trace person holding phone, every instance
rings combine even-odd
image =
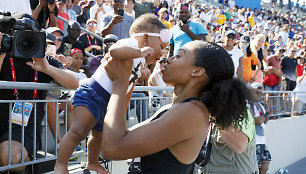
[[[102,29],[101,33],[102,37],[104,37],[109,34],[113,34],[117,36],[119,40],[122,39],[128,38],[129,36],[129,31],[131,26],[135,19],[134,17],[133,17],[129,14],[125,12],[124,11],[124,0],[112,0],[112,4],[113,8],[114,9],[112,13],[109,13],[103,16],[102,21]]]
[[[249,107],[251,111],[253,114],[255,122],[256,138],[256,153],[259,171],[259,173],[266,173],[269,167],[269,163],[271,162],[271,155],[268,149],[265,144],[265,140],[264,131],[263,125],[267,123],[269,119],[269,115],[273,112],[271,111],[276,107],[274,106],[270,107],[267,111],[265,108],[263,103],[261,103],[262,92],[263,88],[261,84],[256,82],[254,84],[253,82],[251,86],[254,90],[254,98],[255,102],[254,103],[250,103]]]
[[[170,45],[169,55],[168,56],[170,57],[178,54],[179,49],[185,44],[194,40],[206,40],[206,35],[208,34],[206,30],[202,24],[197,22],[189,21],[190,16],[189,5],[186,3],[181,3],[178,8],[177,13],[179,20],[177,24],[173,27],[172,27],[170,31],[171,33],[171,37],[169,45]]]

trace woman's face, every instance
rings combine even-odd
[[[259,48],[261,48],[263,46],[264,42],[264,38],[259,38],[256,43],[256,47]]]
[[[186,84],[190,81],[191,75],[192,72],[195,67],[194,64],[195,56],[193,50],[195,49],[193,49],[196,45],[192,44],[192,42],[189,42],[182,47],[176,56],[170,57],[167,61],[167,63],[161,71],[163,75],[163,79],[167,84],[175,86],[176,85],[182,85]]]

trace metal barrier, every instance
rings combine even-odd
[[[64,133],[67,133],[67,102],[71,102],[71,100],[18,100],[18,102],[22,102],[22,108],[26,102],[32,102],[34,105],[33,109],[34,115],[34,129],[33,133],[34,137],[33,142],[33,158],[29,161],[26,162],[22,160],[20,163],[11,165],[12,156],[11,155],[12,147],[11,149],[12,137],[12,128],[14,123],[12,123],[12,108],[16,100],[0,100],[0,103],[9,103],[9,158],[9,162],[7,166],[0,167],[0,171],[4,171],[12,168],[34,164],[57,159],[57,152],[56,148],[57,140],[57,124],[55,124],[55,135],[54,139],[55,143],[54,147],[55,151],[52,154],[47,150],[51,140],[48,137],[47,107],[47,103],[52,102],[56,102],[55,109],[55,123],[57,123],[59,112],[58,103],[65,103],[65,112],[64,116],[65,126]],[[172,102],[172,98],[168,97],[150,97],[143,95],[138,95],[140,91],[173,91],[173,87],[160,88],[162,87],[152,87],[136,86],[134,90],[135,94],[131,99],[127,114],[128,122],[128,128],[150,117],[161,107]],[[276,109],[273,110],[272,117],[277,117],[290,116],[292,113],[290,109],[290,99],[292,98],[295,104],[296,95],[303,92],[306,96],[306,92],[278,91],[264,91],[262,99],[269,106],[275,105]],[[55,84],[48,84],[28,82],[14,82],[0,81],[0,89],[25,89],[54,90],[60,90],[65,88],[60,87]],[[37,106],[40,103],[44,103],[45,111],[43,115],[42,128],[44,128],[44,132],[42,132],[44,139],[43,151],[39,151],[42,155],[39,157],[36,149],[37,139],[35,135],[38,128],[36,126],[36,121],[38,116],[36,112]],[[79,163],[85,164],[86,156],[85,143],[82,143],[81,151],[77,153],[81,155],[81,162]],[[24,126],[22,126],[22,147],[25,143],[24,134]],[[24,123],[24,114],[22,113],[23,117],[21,122]],[[23,147],[22,149],[22,158],[23,159]]]

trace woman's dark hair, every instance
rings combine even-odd
[[[131,35],[135,33],[141,33],[146,32],[151,33],[155,31],[156,32],[158,32],[163,29],[167,29],[165,25],[158,19],[158,17],[153,14],[144,14],[135,19],[135,20],[132,24],[130,28],[129,34]]]
[[[247,57],[251,57],[252,53],[251,49],[250,44],[249,44],[246,50],[247,56]]]
[[[208,42],[200,41],[194,41],[198,42],[197,46],[194,50],[195,56],[195,60],[194,64],[199,67],[203,67],[209,79],[208,83],[203,87],[202,91],[201,100],[207,107],[213,119],[216,123],[221,129],[225,129],[231,126],[235,126],[236,127],[241,126],[243,120],[247,119],[247,100],[252,100],[249,94],[249,90],[245,84],[240,80],[236,78],[233,78],[234,74],[234,65],[232,59],[225,49],[217,44]]]

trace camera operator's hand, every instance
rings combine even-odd
[[[52,4],[48,3],[48,8],[50,12],[54,12],[54,7],[55,9],[56,2],[55,2]]]
[[[72,63],[72,57],[71,56],[57,55],[54,57],[59,60],[64,66],[66,68],[68,68]]]
[[[35,70],[46,73],[47,75],[50,68],[50,66],[47,60],[45,59],[47,58],[34,58],[33,56],[33,62],[27,62],[26,64],[30,66]]]
[[[48,1],[46,0],[40,0],[39,2],[39,6],[40,8],[44,7],[48,5]]]
[[[114,16],[111,22],[111,23],[115,24],[119,23],[123,21],[123,16],[117,15],[115,17]]]

